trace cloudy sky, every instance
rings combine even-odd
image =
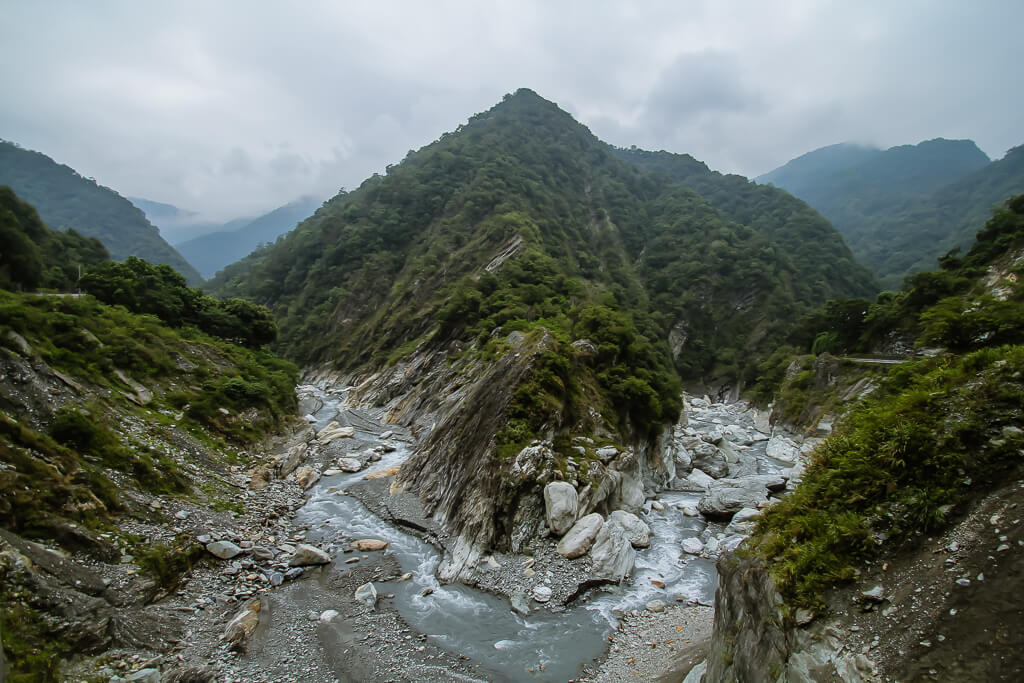
[[[1024,1],[904,0],[826,2],[822,0],[678,0],[663,2],[546,1],[476,2],[149,2],[0,0],[4,20],[0,26],[0,137],[46,153],[126,195],[167,202],[217,218],[256,214],[305,194],[332,196],[342,185],[349,188],[499,101],[504,94],[526,86],[563,107],[609,143],[690,153],[718,170],[756,176],[816,147],[848,140],[888,146],[938,137],[973,139],[994,159],[1024,141],[1024,91],[1022,87]]]

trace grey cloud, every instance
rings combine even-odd
[[[1,137],[44,152],[124,194],[147,197],[224,218],[266,210],[308,193],[327,196],[342,186],[350,188],[500,100],[504,93],[529,86],[574,114],[597,135],[613,143],[690,153],[717,169],[756,175],[818,146],[853,139],[889,146],[934,137],[972,137],[994,157],[1024,140],[1018,112],[1024,109],[1024,94],[1015,86],[1024,49],[1016,34],[1024,20],[1024,4],[1011,0],[968,5],[953,0],[839,3],[799,0],[782,3],[655,0],[631,4],[577,0],[499,4],[439,0],[435,3],[397,2],[382,8],[368,3],[316,2],[288,7],[247,1],[84,4],[57,0],[45,3],[9,3],[0,29]]]

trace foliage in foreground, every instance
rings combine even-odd
[[[822,607],[822,590],[838,582],[855,577],[857,564],[879,552],[887,540],[899,541],[936,530],[963,510],[964,504],[1002,479],[1006,472],[1021,465],[1024,433],[1018,426],[1024,419],[1024,345],[979,350],[962,356],[947,356],[915,362],[892,370],[880,391],[857,408],[846,420],[843,428],[816,451],[813,462],[797,490],[768,510],[758,525],[751,547],[770,562],[770,571],[795,606]]]

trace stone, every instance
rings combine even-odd
[[[362,463],[354,458],[344,457],[338,459],[337,462],[338,468],[344,472],[354,473],[360,471],[363,467]]]
[[[401,465],[394,465],[389,467],[374,470],[364,475],[363,479],[370,480],[391,477],[397,475],[401,468]]]
[[[126,676],[125,680],[132,683],[160,683],[161,679],[161,673],[159,669],[153,668],[145,668]]]
[[[289,567],[300,567],[314,565],[327,564],[331,562],[331,557],[324,551],[314,546],[307,544],[299,544],[289,562]]]
[[[660,600],[651,600],[646,605],[646,609],[651,612],[657,613],[664,612],[666,608],[666,606],[664,602]]]
[[[695,468],[687,475],[686,480],[696,487],[707,489],[714,483],[715,479],[699,468]]]
[[[561,555],[569,559],[577,558],[587,553],[590,549],[596,537],[604,523],[602,516],[596,512],[579,519],[556,545],[556,551]]]
[[[531,611],[528,598],[523,590],[516,590],[511,593],[510,597],[510,602],[511,610],[517,614],[524,617],[529,616]]]
[[[245,652],[248,648],[249,640],[259,624],[259,613],[263,607],[259,598],[250,600],[231,618],[226,627],[222,639],[226,641],[230,649],[237,651]]]
[[[651,506],[652,510],[660,512],[664,512],[665,508],[664,504],[659,501],[655,500],[651,502]]]
[[[693,467],[716,479],[726,477],[729,471],[729,465],[725,453],[715,445],[701,441],[691,450],[691,460]]]
[[[379,437],[382,441],[386,441],[394,436],[394,432],[389,430],[382,433]]]
[[[735,534],[727,537],[719,542],[719,547],[721,551],[730,552],[736,549],[747,537],[744,535]]]
[[[790,439],[781,435],[775,435],[770,438],[766,446],[766,455],[774,459],[790,464],[797,462],[800,451],[796,444]]]
[[[635,564],[636,552],[629,541],[629,537],[625,528],[619,523],[615,521],[608,521],[601,528],[595,540],[590,552],[593,563],[593,572],[596,577],[612,581],[620,581],[631,573]]]
[[[809,624],[814,618],[814,613],[806,608],[799,608],[795,614],[795,622],[801,626]]]
[[[732,522],[734,524],[739,524],[752,521],[758,518],[762,515],[762,510],[755,508],[743,508],[733,515]]]
[[[285,578],[283,573],[274,571],[269,576],[269,580],[272,586],[276,587],[283,583]]]
[[[300,567],[294,567],[284,572],[284,580],[289,581],[294,580],[302,576],[304,569]]]
[[[388,542],[378,539],[360,539],[352,542],[350,545],[351,548],[361,551],[378,551],[387,548],[390,544]]]
[[[609,515],[609,519],[621,524],[626,531],[628,537],[631,544],[634,548],[646,548],[650,546],[650,540],[651,532],[649,526],[638,517],[632,513],[621,510],[616,510]]]
[[[686,554],[697,555],[701,554],[705,548],[704,544],[696,537],[691,537],[683,540],[680,545],[681,550]]]
[[[880,585],[876,585],[868,590],[861,592],[861,597],[872,602],[880,602],[884,600],[884,588]]]
[[[331,609],[322,612],[318,617],[318,623],[330,623],[336,619],[339,615],[338,611]]]
[[[342,470],[335,468],[329,468],[323,471],[323,476],[327,477],[334,476],[341,474]]]
[[[696,517],[700,514],[695,505],[685,504],[679,507],[685,517]]]
[[[337,422],[332,422],[317,434],[317,440],[320,445],[325,445],[339,438],[350,438],[354,435],[355,431],[354,427],[349,426],[343,427],[339,426]]]
[[[377,602],[378,596],[376,589],[372,582],[365,583],[357,588],[354,595],[356,600],[368,606],[371,610],[375,608]]]
[[[740,479],[727,479],[719,480],[709,487],[707,492],[700,500],[697,507],[702,514],[711,519],[731,519],[734,514],[744,508],[757,508],[759,504],[767,499],[767,489],[759,477],[747,477]]]
[[[229,541],[217,541],[206,544],[206,549],[212,554],[221,559],[230,559],[236,556],[242,552],[242,548]]]
[[[178,510],[174,515],[175,519],[184,520],[188,518],[189,514],[186,510]]]
[[[298,468],[295,472],[295,478],[300,487],[305,490],[308,489],[316,483],[320,477],[320,472],[310,466],[305,466]]]
[[[538,585],[533,588],[532,597],[536,602],[545,603],[551,599],[553,592],[549,586],[543,585]]]
[[[605,446],[595,450],[596,455],[604,462],[606,463],[612,459],[619,455],[619,450],[614,446]]]
[[[554,535],[563,536],[575,523],[578,510],[578,498],[576,490],[570,483],[555,481],[547,484],[544,489],[545,513],[546,523]]]

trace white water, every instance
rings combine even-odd
[[[675,508],[676,503],[697,503],[698,494],[664,493],[659,498],[665,506],[664,512],[652,511],[643,517],[652,530],[651,548],[639,551],[631,585],[594,593],[580,605],[560,613],[538,610],[525,619],[511,611],[507,600],[460,584],[440,585],[434,575],[440,559],[437,549],[379,519],[354,498],[328,492],[357,482],[366,472],[323,477],[311,491],[312,498],[299,512],[296,520],[310,527],[309,539],[316,542],[338,541],[342,536],[353,538],[378,538],[391,542],[388,551],[396,557],[404,571],[413,573],[412,581],[375,583],[379,593],[395,593],[393,603],[411,627],[425,634],[441,646],[467,656],[489,671],[491,681],[566,681],[578,677],[580,667],[600,655],[617,624],[614,613],[643,608],[652,599],[670,600],[678,592],[709,604],[713,599],[717,578],[712,561],[683,555],[678,546],[683,539],[699,535],[706,525],[702,518],[688,518]],[[317,430],[327,425],[338,413],[339,397],[324,395],[324,408],[315,415]],[[399,449],[386,455],[374,468],[400,464],[409,456],[408,446],[397,443]],[[544,568],[537,566],[539,582],[546,579]],[[376,439],[375,435],[357,432],[357,437]],[[666,585],[663,590],[650,582],[656,579]],[[429,588],[433,593],[423,597],[422,592]]]

